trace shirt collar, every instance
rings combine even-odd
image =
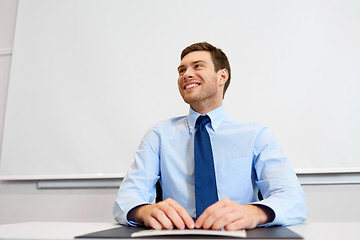
[[[211,120],[211,123],[210,128],[215,132],[223,120],[225,115],[225,111],[223,105],[205,114],[208,115]],[[194,131],[195,127],[195,125],[197,118],[202,114],[200,114],[192,109],[193,108],[190,108],[189,113],[187,117],[187,122],[190,134]]]

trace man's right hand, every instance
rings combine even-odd
[[[170,198],[155,204],[150,204],[142,205],[131,210],[128,215],[128,219],[135,222],[139,223],[143,223],[146,227],[150,227],[154,229],[159,230],[164,228],[169,230],[174,228],[174,226],[179,229],[184,229],[186,225],[186,228],[193,229],[195,224],[193,220],[184,208],[180,205],[174,200]]]

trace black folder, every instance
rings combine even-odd
[[[144,237],[131,237],[131,234],[138,231],[145,230],[145,228],[137,227],[130,227],[122,226],[115,228],[109,229],[75,237],[75,239],[83,240],[86,239],[92,240],[99,239],[303,239],[301,236],[285,227],[276,227],[258,228],[246,231],[246,238],[239,238],[218,236],[196,235],[175,235]]]

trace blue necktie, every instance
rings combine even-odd
[[[215,175],[213,157],[210,139],[209,135],[205,127],[206,124],[210,122],[210,118],[206,115],[207,116],[199,116],[196,122],[196,128],[194,144],[195,170],[195,191],[196,213],[197,218],[202,214],[205,209],[214,203],[218,201]]]

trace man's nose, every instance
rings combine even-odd
[[[184,73],[183,75],[184,79],[192,78],[194,74],[193,70],[191,68],[187,68]]]

